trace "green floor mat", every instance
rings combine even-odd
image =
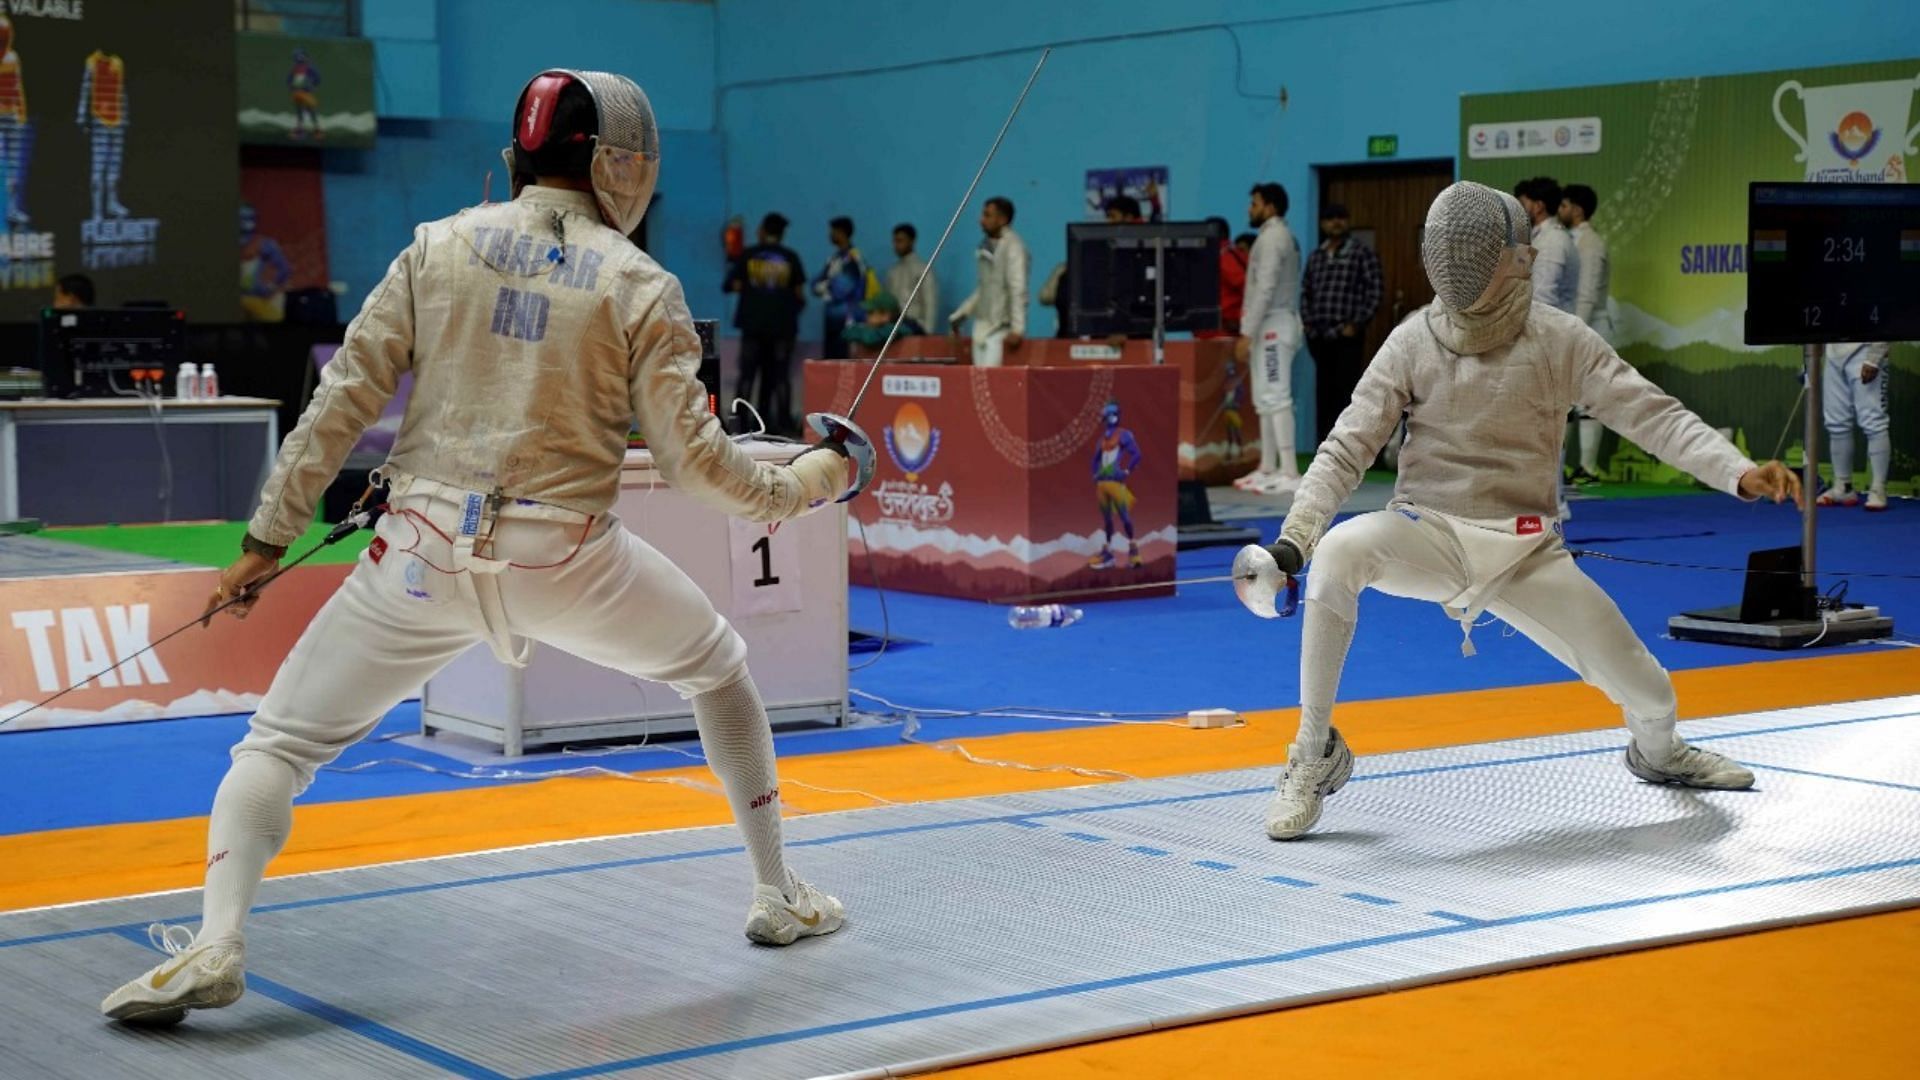
[[[239,544],[248,524],[242,521],[193,524],[52,528],[37,534],[41,537],[105,549],[168,559],[183,563],[224,568],[239,555]],[[313,556],[305,565],[345,564],[355,561],[372,537],[370,532],[360,531]],[[296,555],[322,540],[329,526],[316,524],[289,550]]]

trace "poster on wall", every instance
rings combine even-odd
[[[1508,190],[1520,179],[1542,175],[1595,188],[1599,203],[1591,224],[1610,247],[1613,343],[1622,356],[1717,427],[1733,430],[1751,455],[1769,455],[1794,407],[1802,358],[1798,348],[1747,346],[1743,337],[1749,260],[1747,219],[1748,183],[1763,180],[1907,183],[1920,153],[1915,94],[1920,91],[1920,59],[1525,93],[1466,96],[1460,109],[1462,177]],[[1920,344],[1900,343],[1892,348],[1889,412],[1895,416],[1920,416]],[[1892,478],[1897,489],[1920,475],[1920,429],[1895,422]],[[1616,478],[1673,480],[1678,474],[1624,445],[1604,463]],[[1547,143],[1523,155],[1513,151],[1517,132]],[[1580,152],[1584,122],[1593,123],[1592,152]],[[1566,150],[1557,146],[1558,127],[1569,126]],[[1505,153],[1492,143],[1505,133]],[[1800,443],[1796,425],[1788,446]]]
[[[1092,220],[1104,219],[1107,202],[1118,195],[1130,196],[1139,202],[1143,218],[1149,222],[1159,222],[1167,219],[1169,204],[1169,169],[1165,166],[1144,166],[1104,169],[1091,169],[1086,171],[1086,217]]]
[[[4,187],[4,235],[0,239],[0,321],[36,319],[59,275],[81,271],[93,278],[100,304],[156,300],[188,309],[190,318],[230,320],[236,307],[229,283],[236,141],[226,117],[232,115],[232,5],[216,0],[156,4],[141,0],[91,0],[84,4],[11,4],[0,10],[0,178]]]
[[[372,43],[364,39],[327,38],[244,32],[236,34],[237,114],[241,142],[258,145],[323,145],[353,148],[372,148],[376,131]]]

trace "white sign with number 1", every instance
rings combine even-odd
[[[765,524],[730,518],[733,614],[736,618],[800,611],[802,606],[801,567],[796,535],[773,531]]]

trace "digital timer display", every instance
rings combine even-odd
[[[1920,184],[1751,183],[1750,187],[1748,300],[1744,340],[1753,345],[1920,340]]]

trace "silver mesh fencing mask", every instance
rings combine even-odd
[[[657,183],[660,164],[659,136],[654,114],[644,93],[632,80],[614,73],[552,69],[535,76],[523,90],[515,109],[513,142],[502,153],[513,176],[516,196],[530,156],[548,146],[551,138],[578,139],[581,134],[556,132],[551,124],[561,93],[571,85],[581,85],[593,99],[595,117],[594,132],[587,140],[590,150],[588,176],[600,213],[608,225],[623,233],[631,233],[643,218]]]

